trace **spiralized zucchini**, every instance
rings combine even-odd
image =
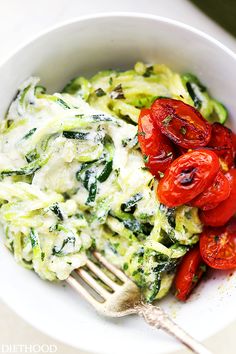
[[[147,65],[138,61],[133,69],[125,72],[120,72],[112,70],[99,72],[89,80],[82,77],[77,78],[73,80],[64,88],[63,92],[67,92],[74,95],[79,95],[95,108],[124,119],[137,123],[140,108],[149,107],[156,98],[161,97],[169,97],[180,100],[193,106],[200,111],[203,116],[210,121],[218,121],[223,124],[227,119],[228,113],[225,107],[219,102],[210,96],[205,86],[204,87],[197,77],[189,73],[181,75],[170,70],[167,66],[161,64]]]
[[[219,121],[223,119],[223,106],[213,100],[193,77],[180,76],[163,65],[146,66],[138,62],[134,69],[126,72],[107,71],[99,73],[89,80],[82,77],[73,80],[64,88],[63,93],[47,94],[45,89],[38,85],[38,78],[31,78],[22,84],[16,97],[9,109],[5,119],[1,124],[0,195],[0,221],[4,228],[7,247],[12,251],[17,261],[24,266],[37,272],[41,278],[52,281],[66,279],[72,270],[84,265],[94,247],[104,254],[108,259],[122,269],[141,287],[146,298],[150,302],[164,296],[170,289],[176,266],[181,258],[198,239],[201,228],[196,209],[185,206],[169,210],[158,202],[155,191],[157,182],[145,167],[137,141],[137,119],[141,107],[149,107],[155,98],[161,96],[174,97],[196,105],[208,119],[212,119],[214,113]],[[194,97],[192,91],[196,93],[198,100]],[[191,83],[192,92],[188,89]]]

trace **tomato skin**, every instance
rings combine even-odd
[[[176,298],[181,301],[186,301],[191,292],[198,282],[202,276],[204,272],[204,265],[199,248],[199,244],[192,249],[183,257],[182,261],[179,266],[174,280],[174,286],[176,290]]]
[[[195,199],[190,202],[190,206],[197,207],[203,210],[209,210],[214,208],[221,202],[228,198],[230,194],[231,190],[231,184],[228,178],[224,175],[222,171],[219,171],[210,187],[197,196]]]
[[[202,149],[191,151],[181,156],[174,161],[166,171],[164,176],[160,181],[157,188],[157,193],[159,201],[169,207],[175,207],[189,202],[211,185],[217,174],[220,168],[219,160],[216,154],[209,150]]]
[[[234,153],[236,153],[236,134],[234,133],[232,133],[232,139],[233,143]]]
[[[232,233],[236,234],[236,218],[234,218],[230,219],[230,220],[226,226],[226,230],[230,233]]]
[[[138,139],[141,150],[143,155],[146,156],[148,161],[144,163],[149,169],[152,174],[159,178],[159,172],[163,173],[172,162],[175,157],[175,150],[173,144],[162,134],[160,130],[157,126],[153,121],[151,117],[149,109],[142,109],[140,113],[138,124]]]
[[[153,118],[161,130],[161,132],[178,145],[184,148],[198,148],[207,145],[210,140],[211,136],[211,126],[202,116],[196,109],[189,105],[181,101],[173,99],[167,98],[159,98],[152,104],[151,109],[151,113]]]
[[[235,221],[233,226],[228,225],[216,228],[206,227],[200,237],[200,249],[201,255],[205,263],[209,265],[211,268],[225,270],[236,268],[236,232]]]
[[[205,211],[201,211],[199,215],[200,215],[200,218],[204,225],[212,226],[216,227],[217,226],[221,226],[228,222],[231,218],[236,212],[236,169],[231,169],[226,175],[226,177],[230,180],[231,186],[231,191],[229,197],[213,209]]]
[[[236,135],[234,132],[232,135],[233,148],[234,152],[234,162],[235,164],[236,154]]]
[[[214,151],[225,164],[228,169],[231,168],[234,164],[234,152],[233,139],[233,135],[232,131],[228,128],[219,123],[214,123],[212,126],[212,131],[211,138],[207,146]]]

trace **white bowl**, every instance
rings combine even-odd
[[[19,84],[31,75],[37,75],[42,78],[42,83],[53,92],[62,88],[69,80],[77,75],[91,75],[99,70],[111,68],[129,68],[138,60],[150,63],[165,63],[175,70],[182,72],[193,72],[209,87],[211,94],[226,104],[231,114],[231,123],[236,131],[236,120],[232,120],[233,114],[236,110],[236,56],[222,44],[201,32],[183,24],[171,20],[148,15],[132,14],[108,14],[83,18],[63,24],[41,35],[17,51],[0,66],[0,111],[2,118]],[[11,255],[3,246],[1,236],[0,258],[1,298],[25,319],[40,330],[59,340],[89,352],[107,354],[130,353],[143,354],[166,353],[178,348],[175,341],[161,332],[153,331],[137,317],[132,317],[112,320],[98,316],[90,306],[69,288],[43,281],[35,274],[18,266]],[[215,272],[207,282],[203,282],[186,305],[177,304],[171,296],[161,303],[177,321],[196,338],[201,340],[211,335],[236,319],[236,314],[231,304],[236,295],[235,276],[229,277],[225,272]]]

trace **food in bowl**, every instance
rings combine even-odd
[[[99,250],[113,263],[122,269],[142,290],[146,300],[150,302],[161,298],[168,293],[174,283],[177,298],[185,300],[208,266],[223,269],[234,268],[236,264],[235,231],[233,216],[235,212],[235,138],[232,132],[223,125],[227,118],[227,110],[222,104],[212,98],[196,77],[190,74],[179,75],[163,65],[146,65],[138,62],[132,70],[121,72],[112,70],[100,72],[90,79],[79,77],[68,83],[61,93],[47,94],[45,88],[39,85],[39,78],[32,77],[22,84],[1,125],[0,200],[0,221],[4,228],[7,246],[21,265],[34,270],[41,278],[53,281],[66,279],[73,270],[84,265],[94,249]],[[222,212],[227,204],[227,212]]]

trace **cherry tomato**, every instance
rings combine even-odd
[[[203,224],[211,226],[221,226],[228,222],[232,216],[236,213],[236,169],[231,169],[226,175],[227,178],[229,178],[231,186],[231,191],[229,197],[225,200],[220,203],[216,208],[209,210],[200,212],[200,218],[203,223]]]
[[[189,105],[181,101],[173,99],[165,98],[160,98],[153,103],[151,107],[151,113],[153,118],[156,122],[160,128],[162,133],[172,140],[176,144],[184,148],[198,148],[207,145],[210,139],[211,135],[211,126],[202,116],[196,109]]]
[[[236,218],[234,218],[230,219],[230,220],[226,226],[227,231],[230,233],[235,233],[236,235]]]
[[[164,177],[159,181],[157,191],[159,201],[169,207],[175,207],[187,203],[201,193],[211,185],[217,174],[220,168],[219,160],[216,154],[209,150],[202,149],[191,151],[181,156],[174,161],[166,171]]]
[[[236,151],[236,134],[234,133],[232,133],[233,146],[235,151]]]
[[[174,286],[176,290],[176,295],[175,293],[176,298],[182,301],[186,301],[187,298],[202,276],[204,272],[206,267],[203,262],[199,248],[199,244],[192,249],[183,257],[182,261],[179,266],[174,280]]]
[[[209,210],[214,208],[221,202],[229,197],[231,190],[231,184],[228,178],[224,175],[222,171],[219,171],[213,182],[208,189],[205,190],[200,194],[193,200],[190,203],[191,206],[197,207],[203,210]]]
[[[215,228],[207,227],[203,232],[200,237],[200,249],[201,255],[204,261],[212,268],[226,270],[236,268],[236,232],[235,221],[232,228],[230,224],[222,227]]]
[[[157,125],[153,121],[151,117],[149,109],[142,109],[140,115],[138,125],[138,139],[141,150],[143,155],[145,159],[145,164],[149,169],[152,174],[158,177],[160,172],[164,172],[174,159],[175,157],[175,153],[173,145],[161,132]]]
[[[211,138],[207,146],[213,150],[220,158],[224,164],[226,164],[225,168],[223,169],[228,169],[232,167],[234,163],[234,153],[233,140],[233,136],[232,131],[228,128],[219,123],[214,123],[212,126],[212,131]]]
[[[233,146],[234,152],[234,161],[236,158],[236,135],[234,132],[232,135]]]

